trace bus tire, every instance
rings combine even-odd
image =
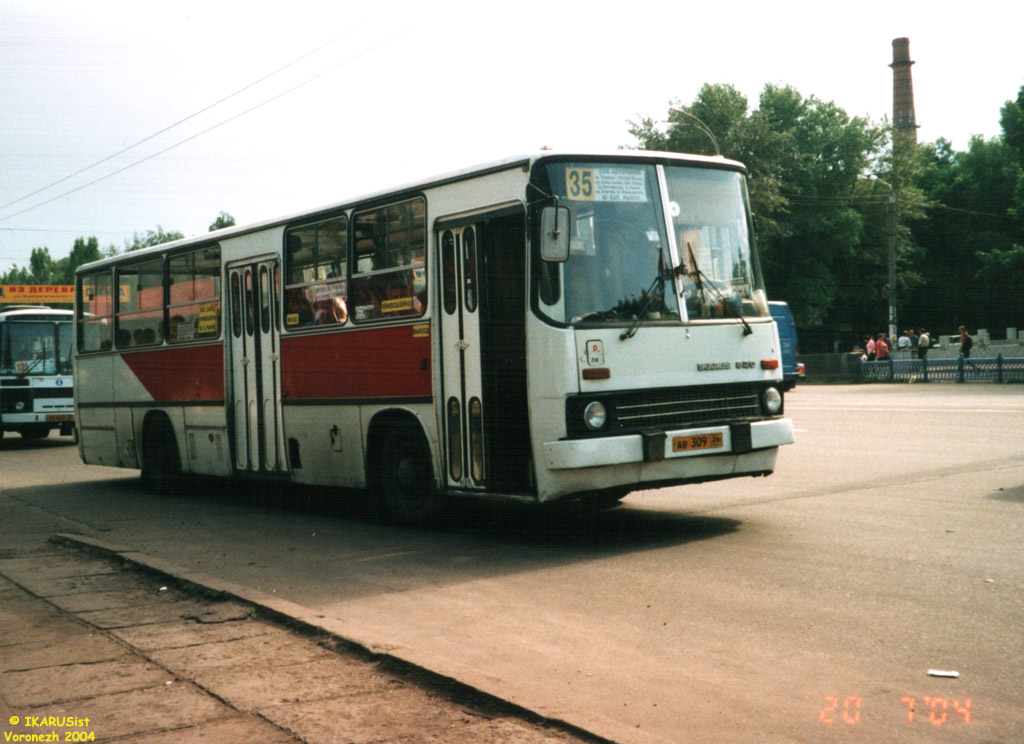
[[[48,438],[50,431],[49,427],[24,427],[18,430],[18,431],[22,438],[33,440]]]
[[[143,431],[141,473],[142,482],[146,487],[159,492],[169,491],[180,479],[180,460],[173,429],[166,418],[156,417],[146,421]]]
[[[578,501],[579,505],[585,510],[594,511],[601,511],[615,507],[630,493],[630,489],[620,488],[615,489],[608,489],[597,491],[591,491],[580,494]]]
[[[377,484],[386,509],[393,520],[404,525],[416,525],[429,523],[439,517],[444,510],[445,500],[435,487],[429,449],[426,441],[421,433],[403,428],[390,428],[384,436],[381,453],[378,462]]]

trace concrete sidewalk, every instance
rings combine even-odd
[[[539,720],[524,711],[346,643],[289,614],[287,603],[270,606],[224,598],[228,591],[136,553],[77,536],[65,536],[41,548],[0,552],[0,730],[7,741],[130,741],[144,744],[258,742],[262,744],[364,742],[464,742],[528,744],[599,741],[591,736]]]

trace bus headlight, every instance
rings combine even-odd
[[[15,403],[15,410],[19,412],[21,412],[25,410],[25,402],[20,400]]]
[[[589,429],[594,430],[599,430],[605,425],[607,418],[607,414],[605,406],[600,401],[593,401],[586,406],[583,413],[584,422]]]
[[[763,404],[766,412],[772,415],[776,414],[781,410],[783,401],[782,395],[776,387],[769,387],[764,390],[763,397]]]

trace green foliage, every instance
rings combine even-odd
[[[183,233],[176,231],[165,232],[159,224],[155,230],[149,230],[142,233],[135,232],[131,241],[125,241],[125,252],[129,252],[178,240],[185,237]]]
[[[225,211],[221,211],[215,220],[209,227],[209,232],[233,226],[236,224],[235,218]]]
[[[927,200],[927,218],[914,223],[914,236],[922,250],[917,265],[922,275],[921,286],[909,294],[906,313],[915,317],[925,317],[932,328],[954,329],[962,323],[970,328],[987,327],[997,331],[1008,326],[1019,326],[1024,319],[1019,298],[1024,290],[1019,271],[1014,268],[1015,244],[1023,243],[1019,221],[1015,217],[1016,191],[1021,169],[1019,154],[1002,138],[987,140],[975,136],[965,152],[956,152],[943,140],[920,147],[922,165],[919,182]]]
[[[114,250],[113,246],[108,247],[105,252],[100,249],[97,238],[93,236],[88,238],[82,237],[76,238],[68,256],[54,261],[47,247],[37,247],[32,249],[28,267],[13,266],[11,270],[0,276],[0,284],[55,285],[69,285],[74,283],[74,274],[76,269],[83,264],[98,260]]]
[[[56,260],[52,258],[48,247],[33,247],[27,268],[15,265],[7,272],[0,275],[0,284],[39,285],[69,285],[74,283],[75,272],[79,266],[118,254],[118,249],[112,244],[101,250],[96,236],[76,238],[68,256]],[[125,253],[184,238],[183,233],[176,231],[165,231],[159,224],[156,229],[134,233],[131,241],[125,241]],[[222,210],[210,226],[210,231],[235,225],[235,218]]]

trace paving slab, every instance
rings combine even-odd
[[[53,595],[47,597],[52,604],[62,610],[72,613],[78,613],[92,611],[121,609],[125,608],[147,606],[152,603],[162,601],[159,595],[153,591],[137,590],[111,590]]]
[[[189,618],[197,618],[205,616],[226,619],[229,615],[241,619],[252,613],[252,609],[230,602],[230,607],[220,608],[211,608],[210,602],[202,600],[175,600],[169,601],[156,600],[143,606],[134,606],[82,612],[77,614],[83,621],[102,629],[110,629],[174,621]]]
[[[269,627],[267,633],[235,640],[191,646],[182,648],[149,652],[148,656],[158,663],[188,678],[204,675],[210,676],[222,673],[241,673],[265,667],[281,659],[287,659],[289,664],[305,664],[334,657],[332,653],[286,630]]]
[[[36,633],[32,636],[39,639],[0,647],[0,672],[28,670],[58,664],[92,663],[112,660],[130,653],[125,646],[97,632],[90,632],[83,627],[72,630],[53,627],[45,633]]]
[[[234,712],[227,706],[189,683],[176,682],[171,684],[88,698],[64,705],[67,715],[90,719],[90,730],[95,731],[97,741],[191,726],[232,716]]]
[[[3,693],[8,702],[17,707],[37,707],[126,691],[163,685],[174,681],[174,676],[162,668],[137,656],[125,655],[112,660],[96,662],[53,665],[6,673],[3,678]]]
[[[492,713],[510,706],[414,668],[388,655],[378,655],[309,622],[310,610],[285,603],[251,604],[249,597],[222,601],[210,598],[225,588],[190,572],[165,577],[125,570],[124,556],[115,555],[108,565],[95,556],[84,558],[76,549],[65,548],[21,556],[4,553],[0,579],[0,727],[2,735],[28,734],[91,734],[95,741],[129,740],[136,744],[204,744],[257,741],[263,744],[314,744],[321,742],[455,742],[473,744],[546,744],[588,740],[504,713]],[[145,570],[153,572],[152,562],[139,554]],[[27,727],[25,720],[44,721],[44,725]]]
[[[238,715],[230,718],[202,723],[197,725],[144,735],[133,736],[130,744],[301,744],[301,740],[258,717],[249,715]]]
[[[33,594],[46,598],[76,594],[85,594],[93,592],[111,592],[139,590],[141,578],[144,584],[156,584],[152,580],[146,581],[147,577],[140,577],[136,572],[129,570],[122,570],[115,573],[92,574],[57,578],[49,580],[42,585],[33,588]]]
[[[57,579],[121,573],[120,563],[106,559],[83,556],[77,556],[69,560],[67,556],[48,553],[26,557],[10,558],[0,560],[0,572],[16,583],[35,593],[47,592],[53,581]]]
[[[175,649],[211,643],[236,640],[268,634],[272,627],[250,616],[242,620],[213,624],[199,623],[194,619],[110,629],[109,633],[142,652]]]
[[[286,665],[260,665],[247,669],[235,667],[194,675],[195,682],[206,689],[215,690],[218,696],[239,710],[252,712],[273,706],[316,701],[346,695],[359,695],[385,692],[403,685],[401,681],[379,671],[374,663],[329,654],[309,661]]]

